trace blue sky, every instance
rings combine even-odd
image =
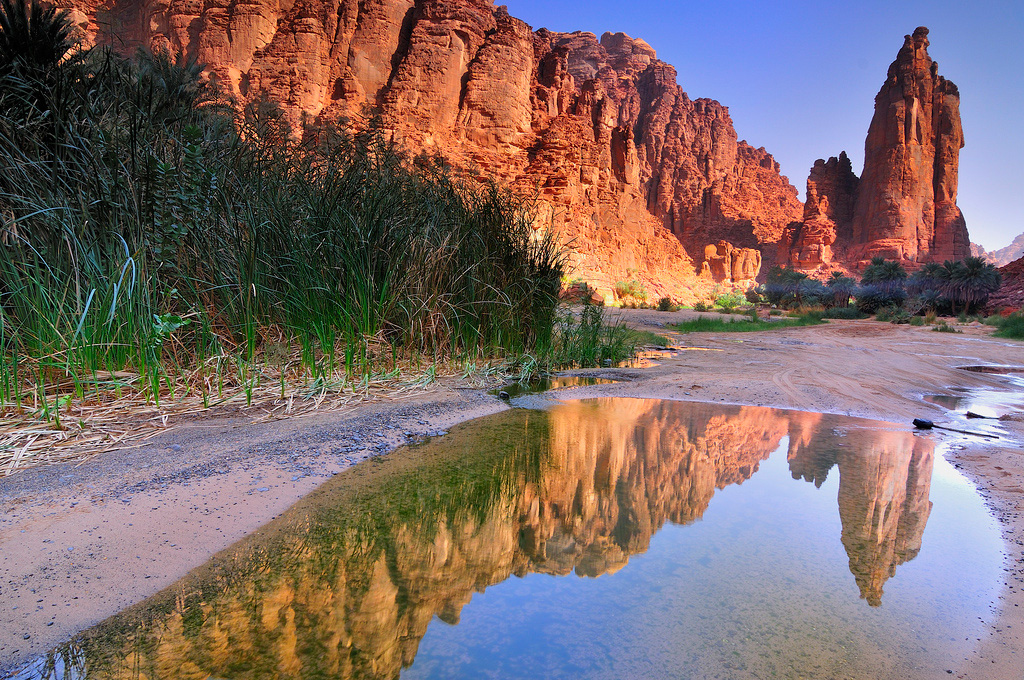
[[[507,5],[510,13],[535,27],[562,31],[621,31],[649,42],[661,58],[677,67],[679,84],[692,97],[710,97],[728,106],[740,138],[771,151],[802,196],[808,172],[815,159],[847,151],[858,174],[862,171],[864,141],[873,110],[873,100],[905,36],[921,24],[931,29],[929,54],[939,63],[939,73],[959,85],[966,145],[961,154],[959,204],[965,215],[972,240],[991,250],[1007,245],[1024,227],[1024,0],[983,0],[968,3],[937,0],[828,2],[715,0],[702,2],[651,0],[590,0],[497,0]]]

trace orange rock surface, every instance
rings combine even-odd
[[[905,41],[889,70],[887,79],[876,97],[875,110],[865,145],[865,166],[860,182],[853,221],[852,254],[864,260],[876,255],[906,260],[912,263],[961,259],[969,254],[969,239],[963,215],[956,204],[959,156],[964,141],[959,112],[959,91],[953,83],[938,75],[938,64],[928,56],[928,28],[918,27]]]
[[[707,244],[725,240],[742,249],[771,243],[770,258],[786,224],[798,218],[802,209],[795,190],[769,153],[739,140],[726,107],[710,99],[691,100],[676,82],[676,69],[658,59],[649,44],[622,34],[558,33],[532,28],[489,0],[243,0],[152,1],[59,0],[93,43],[113,43],[126,52],[144,46],[185,53],[208,65],[209,73],[240,101],[263,95],[281,103],[295,125],[320,116],[361,115],[369,105],[381,113],[385,126],[413,150],[443,154],[453,164],[481,178],[498,180],[539,199],[538,226],[555,228],[571,246],[575,274],[608,293],[616,281],[638,277],[655,296],[672,292],[685,299],[699,282],[690,253],[701,253]]]
[[[911,270],[923,263],[962,259],[970,254],[970,243],[965,220],[956,204],[959,156],[964,140],[959,113],[959,93],[955,85],[938,75],[937,63],[928,56],[928,28],[920,27],[907,36],[875,101],[875,110],[865,144],[865,167],[858,180],[846,155],[816,161],[808,179],[804,219],[789,226],[779,245],[778,261],[804,271],[827,274],[832,258],[848,267],[861,268],[873,256],[900,260]],[[826,209],[819,209],[819,201],[826,201]]]

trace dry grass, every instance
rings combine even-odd
[[[7,476],[28,468],[48,464],[85,461],[101,453],[138,447],[181,423],[199,417],[246,417],[255,423],[338,410],[378,399],[400,400],[422,390],[439,378],[456,377],[476,386],[497,384],[504,371],[500,364],[484,362],[440,363],[423,367],[408,361],[388,371],[350,379],[340,375],[327,379],[313,379],[302,371],[299,357],[291,357],[283,369],[262,365],[244,380],[235,372],[225,377],[224,371],[197,370],[162,384],[159,404],[140,376],[120,372],[94,381],[81,397],[63,397],[60,409],[45,416],[38,398],[26,398],[19,409],[12,406],[0,410],[0,476]],[[45,386],[48,394],[67,394],[71,385],[55,383]]]

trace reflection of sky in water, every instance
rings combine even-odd
[[[996,387],[959,388],[952,390],[953,394],[938,394],[924,395],[923,400],[941,407],[947,411],[944,416],[952,426],[1004,437],[1008,434],[997,421],[987,419],[997,419],[1003,416],[1020,413],[1024,408],[1024,375],[1014,374],[998,375],[999,380],[1003,385]],[[984,419],[970,418],[965,417],[968,411],[984,417]]]
[[[517,409],[452,428],[451,434],[341,474],[269,525],[152,599],[106,621],[40,661],[21,677],[156,678],[254,677],[509,678],[934,678],[958,667],[985,629],[1001,580],[1002,547],[998,528],[973,487],[933,450],[938,437],[870,421],[781,410],[637,399],[598,399],[563,403],[546,412]],[[43,672],[47,661],[57,662],[57,672]]]
[[[414,665],[402,673],[403,678],[665,677],[670,678],[757,677],[886,678],[931,677],[957,667],[982,634],[999,590],[1002,546],[998,527],[971,484],[940,456],[935,461],[930,494],[933,505],[920,552],[887,581],[881,607],[870,607],[859,595],[840,536],[843,529],[836,502],[840,476],[833,471],[821,487],[793,480],[786,460],[787,440],[750,480],[717,491],[702,519],[688,526],[667,525],[652,538],[650,548],[618,572],[593,579],[532,574],[494,585],[463,608],[460,623],[453,627],[435,620],[421,643]]]

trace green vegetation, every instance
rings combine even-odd
[[[808,314],[795,318],[789,318],[772,321],[753,321],[748,318],[734,319],[733,320],[714,317],[702,317],[670,326],[672,329],[683,333],[704,332],[750,332],[824,324],[820,315]]]
[[[658,306],[658,310],[663,312],[672,311],[674,306],[672,302],[671,298],[666,296],[659,299]]]
[[[559,316],[556,321],[552,344],[536,359],[530,356],[518,360],[513,371],[520,381],[532,380],[544,373],[557,368],[588,367],[619,363],[633,356],[638,345],[650,344],[648,335],[656,338],[660,337],[629,329],[621,324],[609,325],[605,323],[603,306],[584,304],[577,315],[569,311]]]
[[[492,184],[465,181],[437,158],[411,157],[385,137],[375,120],[306,123],[296,130],[278,108],[264,100],[233,110],[193,62],[159,53],[124,59],[105,49],[79,50],[71,41],[66,16],[20,0],[1,0],[0,19],[0,407],[61,423],[61,410],[101,405],[126,396],[153,403],[190,396],[208,407],[231,396],[314,396],[395,378],[405,369],[436,375],[438,363],[488,363],[527,355],[550,367],[595,364],[628,348],[614,330],[595,332],[602,313],[588,310],[583,329],[558,320],[557,299],[564,261],[553,240],[535,235],[531,205]]]
[[[822,314],[822,318],[827,319],[835,319],[854,320],[867,318],[868,317],[855,307],[833,307],[825,310]]]
[[[977,257],[968,257],[959,262],[947,261],[943,264],[931,263],[926,264],[908,280],[908,291],[917,296],[921,308],[948,313],[960,313],[966,315],[979,310],[984,306],[990,295],[998,289],[1001,283],[1001,275],[995,266]]]
[[[632,329],[626,329],[625,335],[627,340],[634,348],[639,347],[668,347],[671,343],[669,339],[665,336],[648,331]]]
[[[1006,317],[999,322],[998,329],[994,334],[994,336],[1011,339],[1024,340],[1024,312],[1017,312]]]
[[[732,292],[719,295],[715,298],[714,306],[722,310],[723,313],[733,313],[746,302],[746,298],[744,294],[737,292]]]
[[[945,321],[941,321],[931,329],[935,332],[948,333],[961,333],[963,332],[953,327],[948,325]]]
[[[642,302],[646,301],[648,294],[646,289],[640,281],[635,279],[618,281],[614,284],[613,289],[617,299],[638,302]]]

